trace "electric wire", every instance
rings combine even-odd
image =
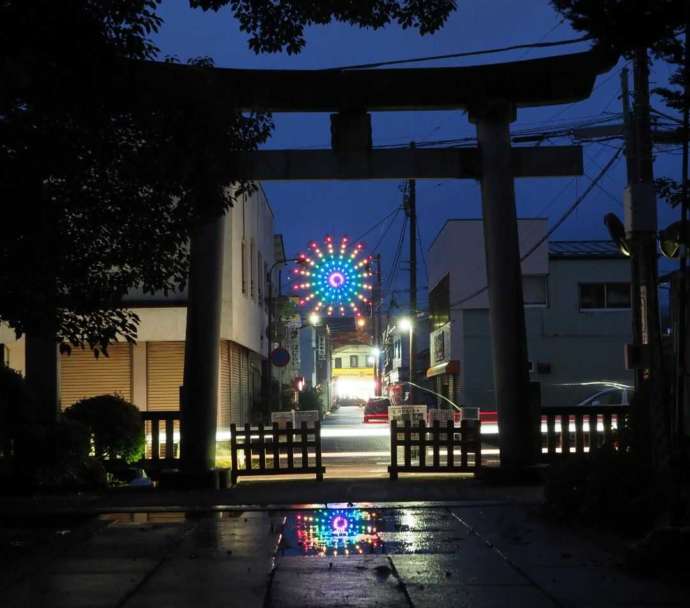
[[[385,282],[385,291],[388,292],[391,290],[393,281],[398,271],[401,254],[408,221],[408,217],[405,217],[401,228],[400,234],[391,268]]]
[[[354,70],[376,68],[395,65],[399,65],[432,61],[476,56],[506,52],[525,49],[548,48],[574,44],[587,41],[592,39],[589,35],[576,38],[549,42],[536,42],[489,49],[462,52],[439,55],[391,60],[372,63],[341,66],[326,69],[322,71],[339,71]]]
[[[566,220],[585,199],[603,177],[620,157],[623,151],[623,147],[619,147],[615,153],[580,196],[578,196],[575,200],[548,231],[519,259],[521,263],[533,254]],[[488,288],[488,283],[481,288],[455,302],[450,304],[450,309],[456,309],[466,302],[484,293]]]
[[[378,253],[381,245],[388,232],[389,232],[402,208],[396,208],[396,212],[391,219],[391,220],[374,247],[371,251],[372,254]]]
[[[380,220],[377,222],[361,235],[355,239],[355,242],[360,241],[372,232],[392,216],[397,215],[401,208],[397,205],[393,210]]]

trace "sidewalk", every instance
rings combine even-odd
[[[431,507],[302,509],[297,511],[255,510],[186,515],[181,513],[123,514],[105,517],[85,535],[78,536],[38,568],[14,580],[3,580],[0,592],[3,607],[150,607],[299,607],[488,607],[521,606],[536,608],[551,606],[687,606],[687,589],[631,576],[620,571],[613,556],[562,528],[543,521],[537,505],[512,502],[470,502],[461,506]]]

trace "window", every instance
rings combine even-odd
[[[341,369],[342,367],[342,358],[340,357],[336,357],[334,361],[334,367],[337,369]]]
[[[350,358],[350,367],[353,368],[358,368],[358,356],[356,355],[351,355]]]
[[[579,310],[616,309],[629,309],[631,305],[630,283],[585,283],[580,285],[579,302]]]
[[[247,294],[246,269],[246,244],[244,239],[241,244],[241,289],[243,294]]]
[[[258,252],[257,267],[257,272],[258,294],[259,302],[261,303],[263,296],[263,292],[264,282],[262,274],[264,264],[263,263],[263,258],[261,252]]]
[[[522,277],[524,305],[529,306],[546,306],[548,301],[547,296],[547,277],[544,275],[527,275]]]
[[[250,256],[249,260],[250,274],[250,294],[253,299],[256,294],[255,266],[255,244],[253,238],[250,243]]]
[[[273,296],[269,292],[268,272],[269,274],[268,264],[264,261],[263,267],[262,284],[265,284],[265,291],[267,295],[265,302],[265,308],[268,312],[268,297]]]

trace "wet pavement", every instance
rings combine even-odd
[[[455,606],[461,607],[550,606],[687,606],[688,587],[626,575],[613,556],[596,544],[543,519],[538,505],[504,503],[457,506],[378,508],[365,504],[340,504],[308,509],[233,511],[199,514],[169,513],[128,513],[105,515],[74,528],[45,530],[60,542],[35,543],[34,550],[13,553],[12,567],[0,576],[0,604],[4,607],[167,607],[354,607]],[[21,537],[21,533],[0,537],[3,544]],[[0,548],[6,556],[8,545]]]

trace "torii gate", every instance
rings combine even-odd
[[[229,172],[231,178],[253,180],[379,179],[435,178],[478,179],[481,185],[496,400],[500,427],[501,466],[513,470],[534,462],[538,426],[535,412],[530,412],[528,365],[514,186],[514,178],[582,175],[582,149],[575,146],[528,148],[511,148],[509,128],[518,108],[570,103],[588,98],[597,75],[613,67],[616,59],[595,49],[587,52],[525,61],[460,68],[290,71],[214,69],[168,64],[142,64],[134,77],[142,87],[175,90],[175,97],[182,101],[211,95],[236,109],[284,112],[331,112],[332,150],[299,151],[291,150],[238,153]],[[186,473],[202,483],[214,466],[220,329],[222,262],[224,216],[218,216],[197,227],[192,238],[184,377],[182,455]],[[372,150],[369,111],[466,109],[477,129],[478,149]]]

